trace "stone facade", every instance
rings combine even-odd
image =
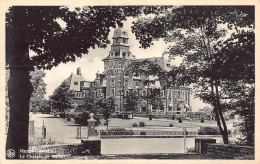
[[[133,76],[130,70],[127,69],[127,66],[133,62],[144,60],[145,59],[135,59],[135,56],[131,53],[130,48],[128,44],[128,32],[122,28],[117,28],[114,32],[113,38],[113,42],[111,46],[111,50],[108,56],[103,60],[104,64],[104,73],[96,73],[96,79],[93,81],[85,81],[80,77],[81,75],[80,68],[77,69],[77,75],[72,75],[67,79],[70,85],[80,85],[78,86],[71,86],[71,88],[75,94],[75,102],[80,103],[81,100],[83,104],[85,96],[93,96],[96,98],[100,98],[113,97],[115,100],[115,113],[126,113],[125,109],[124,111],[125,97],[132,91],[136,91],[139,97],[138,102],[138,110],[134,113],[142,115],[152,114],[155,115],[166,115],[171,116],[174,114],[181,114],[184,112],[191,111],[190,100],[190,88],[186,87],[183,87],[176,89],[173,86],[166,88],[166,80],[160,80],[156,77],[152,76]],[[151,89],[157,89],[160,91],[164,105],[164,109],[154,109],[148,102],[147,95]],[[161,66],[163,70],[170,70],[170,63],[166,58],[162,57],[156,57],[147,59]],[[144,80],[150,80],[151,84],[148,86],[143,83]]]

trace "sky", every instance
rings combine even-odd
[[[88,81],[93,81],[95,78],[97,72],[102,73],[104,70],[104,65],[102,59],[108,56],[109,52],[111,49],[111,43],[104,49],[98,48],[94,49],[90,49],[89,53],[84,55],[80,58],[77,58],[75,62],[67,62],[66,64],[62,63],[55,67],[50,70],[45,70],[46,75],[44,78],[44,80],[47,85],[46,90],[47,94],[44,96],[48,99],[49,96],[52,95],[54,90],[60,85],[62,81],[66,79],[70,76],[72,72],[75,74],[78,67],[80,67],[82,76]],[[155,41],[153,45],[149,48],[145,49],[141,48],[139,42],[131,31],[131,27],[132,23],[136,18],[129,18],[124,22],[123,27],[128,33],[130,50],[134,56],[135,55],[137,59],[149,58],[154,57],[161,57],[163,53],[169,45],[165,43],[162,39],[158,41]],[[191,96],[191,106],[193,111],[197,111],[200,108],[202,108],[207,105],[198,99],[194,99],[192,94]],[[177,66],[181,63],[181,59],[179,58],[172,62],[172,64]],[[115,29],[111,28],[110,33],[108,37],[112,44],[112,38],[114,30]]]

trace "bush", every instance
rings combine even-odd
[[[145,123],[143,122],[139,122],[139,127],[145,127]]]
[[[123,118],[123,115],[122,114],[118,114],[117,117],[119,118]]]
[[[170,122],[169,127],[173,127],[173,124],[171,123]]]
[[[186,153],[197,153],[195,149],[195,147],[187,147],[186,149]]]
[[[66,116],[66,117],[68,121],[71,121],[71,117],[68,113]]]
[[[132,126],[133,127],[137,127],[138,126],[137,123],[133,123]]]
[[[175,118],[174,114],[173,116],[172,114],[172,120],[176,119]]]
[[[220,135],[220,131],[219,130],[217,127],[202,127],[198,130],[198,134],[201,135]]]
[[[62,118],[66,118],[66,115],[63,113],[62,113],[58,115]]]
[[[204,118],[202,118],[201,121],[201,123],[204,123]]]
[[[177,119],[179,120],[179,123],[182,123],[182,118]]]
[[[124,119],[128,119],[128,115],[126,114],[124,115],[123,116]]]
[[[134,134],[132,130],[128,130],[123,128],[110,128],[112,129],[105,130],[101,130],[100,133],[102,135],[133,135]]]
[[[77,117],[76,115],[74,119],[76,124],[83,125],[88,125],[87,120],[90,118],[89,113],[81,113],[83,114],[79,114]]]

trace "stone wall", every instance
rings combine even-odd
[[[216,157],[219,157],[231,159],[254,159],[254,147],[244,146],[240,146],[224,144],[215,144],[207,143],[206,146],[206,154]]]

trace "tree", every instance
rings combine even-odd
[[[113,113],[115,109],[115,105],[113,97],[109,97],[105,99],[103,103],[102,114],[106,122],[105,122],[107,126],[107,130],[108,128],[109,121],[108,119],[110,118],[112,111]]]
[[[66,108],[67,109],[68,109],[72,107],[73,101],[72,101],[74,96],[73,92],[70,89],[70,87],[66,81],[63,81],[61,85],[57,88],[55,89],[53,94],[50,99],[51,99],[53,107],[57,109],[64,114]]]
[[[31,111],[37,111],[42,109],[42,105],[44,98],[45,93],[46,95],[46,85],[43,80],[46,74],[42,71],[41,70],[38,70],[30,72],[31,80],[30,80],[32,84],[33,88],[33,91],[30,99],[30,103]]]
[[[223,39],[227,33],[226,29],[233,29],[237,31],[241,28],[245,27],[254,29],[254,8],[249,6],[185,6],[181,7],[175,7],[166,10],[152,18],[148,18],[140,19],[135,23],[131,30],[135,33],[136,38],[140,40],[141,46],[145,48],[150,46],[153,40],[164,38],[164,42],[174,42],[175,44],[170,46],[166,52],[173,58],[180,55],[183,59],[182,65],[171,72],[177,78],[179,83],[196,84],[195,87],[196,96],[200,98],[205,102],[210,103],[213,107],[219,129],[223,137],[224,143],[228,143],[228,132],[223,113],[227,109],[223,108],[223,103],[221,100],[221,84],[223,83],[219,71],[222,57],[215,48],[221,39]],[[221,26],[227,26],[225,30],[219,28]],[[169,72],[167,76],[172,76]]]
[[[10,78],[8,82],[8,94],[10,105],[10,121],[6,145],[6,150],[12,149],[17,153],[14,158],[18,158],[18,153],[20,149],[28,150],[28,136],[29,114],[29,103],[33,88],[30,79],[29,72],[35,66],[39,69],[50,69],[60,63],[65,63],[71,61],[75,61],[76,58],[88,53],[88,49],[98,47],[104,49],[109,42],[108,35],[111,27],[115,28],[117,25],[122,26],[122,22],[128,16],[135,16],[140,14],[140,7],[133,6],[129,7],[112,6],[102,7],[103,6],[96,7],[88,6],[90,7],[76,8],[73,12],[66,7],[55,6],[49,7],[44,6],[40,7],[30,6],[14,6],[9,8],[6,14],[6,63],[10,69]],[[29,55],[29,50],[33,50],[36,54],[30,58]],[[59,20],[64,21],[65,27],[60,26]]]
[[[138,97],[136,92],[134,91],[130,91],[132,92],[129,92],[128,96],[127,94],[125,101],[126,99],[126,104],[124,106],[126,111],[131,111],[132,113],[132,119],[133,117],[134,112],[139,108],[137,108],[138,102]]]
[[[91,95],[92,96],[87,96],[85,100],[86,102],[85,106],[87,111],[90,113],[92,113],[96,114],[97,112],[96,107],[96,103],[95,98]]]
[[[149,100],[149,102],[152,106],[154,110],[161,109],[163,109],[164,104],[162,100],[161,94],[159,89],[151,89],[150,92],[151,93],[147,95]]]

